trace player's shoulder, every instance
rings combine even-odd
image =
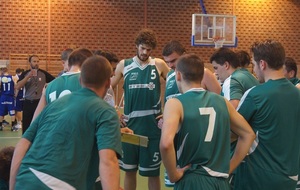
[[[155,62],[156,65],[159,65],[166,64],[164,60],[160,58],[153,58]]]

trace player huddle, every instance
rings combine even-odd
[[[109,61],[102,56],[94,55],[87,56],[80,67],[64,74],[50,83],[51,89],[70,90],[58,84],[68,84],[71,75],[76,77],[77,81],[82,87],[44,106],[23,136],[16,148],[12,164],[10,184],[12,188],[25,189],[61,188],[66,189],[91,189],[96,179],[100,174],[102,189],[120,189],[120,168],[125,171],[124,190],[137,189],[137,173],[148,178],[148,190],[160,189],[160,166],[162,161],[166,169],[166,185],[170,186],[174,185],[174,189],[272,189],[296,189],[299,171],[300,149],[300,103],[300,91],[284,76],[285,51],[281,43],[271,40],[256,42],[250,48],[251,59],[245,52],[234,52],[227,48],[217,49],[212,55],[210,61],[215,70],[215,75],[204,66],[204,61],[195,54],[187,53],[179,41],[172,41],[165,45],[162,55],[164,60],[150,56],[157,43],[154,31],[145,28],[139,32],[135,39],[136,55],[129,59],[121,60],[117,65],[114,76]],[[108,90],[118,85],[123,77],[124,81],[124,113],[123,117],[130,132],[149,137],[148,148],[126,143],[121,144],[119,119],[115,109],[103,100]],[[165,105],[162,113],[160,78],[166,78]],[[243,59],[252,64],[255,77],[240,64]],[[72,53],[80,50],[74,50],[69,57],[69,67],[72,62]],[[23,185],[31,181],[27,188]],[[51,95],[43,93],[42,97]],[[157,124],[162,123],[161,130]],[[218,83],[217,76],[222,84]]]

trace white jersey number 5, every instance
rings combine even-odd
[[[209,123],[207,131],[204,142],[210,142],[213,136],[214,129],[215,125],[216,113],[213,107],[209,107],[207,108],[199,108],[200,115],[209,115]]]

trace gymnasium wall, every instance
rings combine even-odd
[[[0,59],[9,59],[9,54],[58,54],[67,47],[86,47],[92,49],[103,49],[113,51],[121,58],[132,57],[135,53],[134,36],[139,29],[146,27],[154,29],[158,37],[158,45],[153,55],[161,58],[161,51],[164,44],[171,39],[178,39],[186,46],[187,50],[199,54],[207,63],[214,49],[207,47],[190,47],[192,13],[201,13],[201,8],[198,0],[0,0]],[[300,40],[299,31],[300,25],[298,17],[300,13],[300,1],[295,0],[203,0],[208,14],[233,14],[237,16],[237,23],[238,49],[248,50],[252,42],[269,38],[275,39],[283,43],[286,49],[286,55],[294,57],[300,65],[299,44]]]

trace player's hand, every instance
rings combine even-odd
[[[185,171],[191,167],[191,164],[188,165],[182,168],[177,168],[177,174],[175,178],[176,179],[171,179],[170,177],[171,182],[176,182],[180,180],[183,176]]]
[[[158,128],[160,128],[161,129],[163,125],[163,115],[160,115],[156,117],[156,120],[158,120],[158,126],[157,124]]]
[[[120,114],[119,119],[121,127],[121,128],[125,128],[127,125],[124,119],[125,119],[125,118],[124,114]]]
[[[133,130],[132,130],[127,127],[123,127],[125,128],[121,128],[121,133],[123,133],[134,134]]]
[[[45,95],[46,93],[46,88],[48,84],[49,83],[46,83],[43,88],[42,93],[42,95]]]

